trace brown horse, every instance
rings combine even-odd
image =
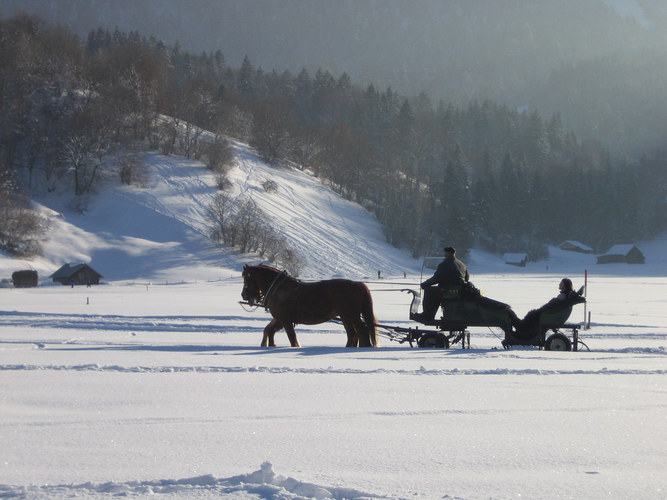
[[[307,283],[302,282],[290,276],[285,272],[266,265],[252,266],[245,265],[243,271],[244,286],[242,293],[243,299],[251,304],[266,307],[274,318],[265,328],[261,346],[275,346],[274,334],[284,327],[292,347],[300,347],[294,328],[294,324],[319,324],[340,317],[348,337],[346,347],[374,347],[378,345],[375,319],[371,294],[364,283],[341,279],[336,279]]]

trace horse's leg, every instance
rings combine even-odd
[[[274,338],[276,331],[280,330],[283,326],[282,322],[274,318],[265,328],[263,334],[263,338],[261,344],[262,347],[266,347],[269,346],[274,347],[276,346]]]
[[[284,325],[285,330],[290,341],[292,347],[300,347],[300,345],[296,336],[294,325],[290,323],[288,323]]]
[[[355,328],[358,333],[359,347],[372,347],[371,339],[370,338],[368,329],[365,323],[360,319],[356,319],[353,323]]]
[[[340,318],[346,331],[348,340],[347,339],[346,347],[357,347],[359,343],[359,336],[357,331],[354,326],[354,324],[347,319]]]
[[[362,324],[359,331],[361,336],[363,331],[364,342],[368,344],[368,347],[378,347],[379,345],[377,331],[376,319],[374,314],[372,297],[366,285],[362,283],[360,287],[363,292],[363,296],[360,314],[361,318],[357,317],[357,318]]]

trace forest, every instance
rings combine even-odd
[[[141,150],[149,149],[200,159],[220,174],[220,187],[224,189],[224,172],[232,160],[226,150],[226,137],[250,143],[266,161],[280,169],[287,165],[310,170],[342,196],[361,204],[383,224],[388,242],[420,255],[431,233],[463,250],[476,247],[495,252],[528,252],[533,260],[544,256],[547,245],[574,238],[601,252],[611,245],[650,238],[667,230],[667,150],[649,149],[636,160],[614,154],[598,140],[582,140],[565,128],[559,111],[545,117],[488,100],[455,105],[420,94],[409,97],[373,84],[358,86],[346,72],[335,76],[323,68],[314,72],[265,71],[246,57],[238,69],[228,66],[222,51],[194,54],[140,33],[94,29],[84,40],[37,17],[22,14],[0,20],[0,249],[16,255],[38,253],[43,220],[29,210],[28,200],[32,193],[60,190],[70,193],[73,205],[85,210],[85,202],[101,185],[100,180],[119,174],[119,182],[136,183],[145,176],[139,159]]]

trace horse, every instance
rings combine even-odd
[[[335,279],[306,283],[288,275],[286,271],[282,271],[267,265],[249,266],[245,264],[242,274],[244,282],[242,297],[247,303],[264,307],[269,311],[273,318],[264,330],[261,347],[275,346],[274,334],[284,327],[292,347],[300,347],[294,328],[294,324],[319,324],[339,317],[345,329],[348,339],[345,347],[378,347],[378,337],[372,299],[369,289],[364,283],[343,279]]]

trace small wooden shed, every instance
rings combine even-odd
[[[98,284],[102,275],[100,274],[85,263],[77,263],[79,264],[69,263],[64,265],[53,274],[50,277],[56,282],[66,285],[80,285],[85,284],[89,285]]]
[[[19,288],[38,287],[38,272],[34,270],[20,270],[22,271],[17,271],[12,274],[12,282],[15,288]]]
[[[645,257],[639,248],[636,245],[629,244],[625,245],[614,245],[604,254],[597,257],[597,264],[616,263],[620,263],[643,264],[645,261]]]
[[[503,256],[503,262],[509,265],[520,267],[525,267],[528,260],[528,257],[526,253],[505,253]]]

